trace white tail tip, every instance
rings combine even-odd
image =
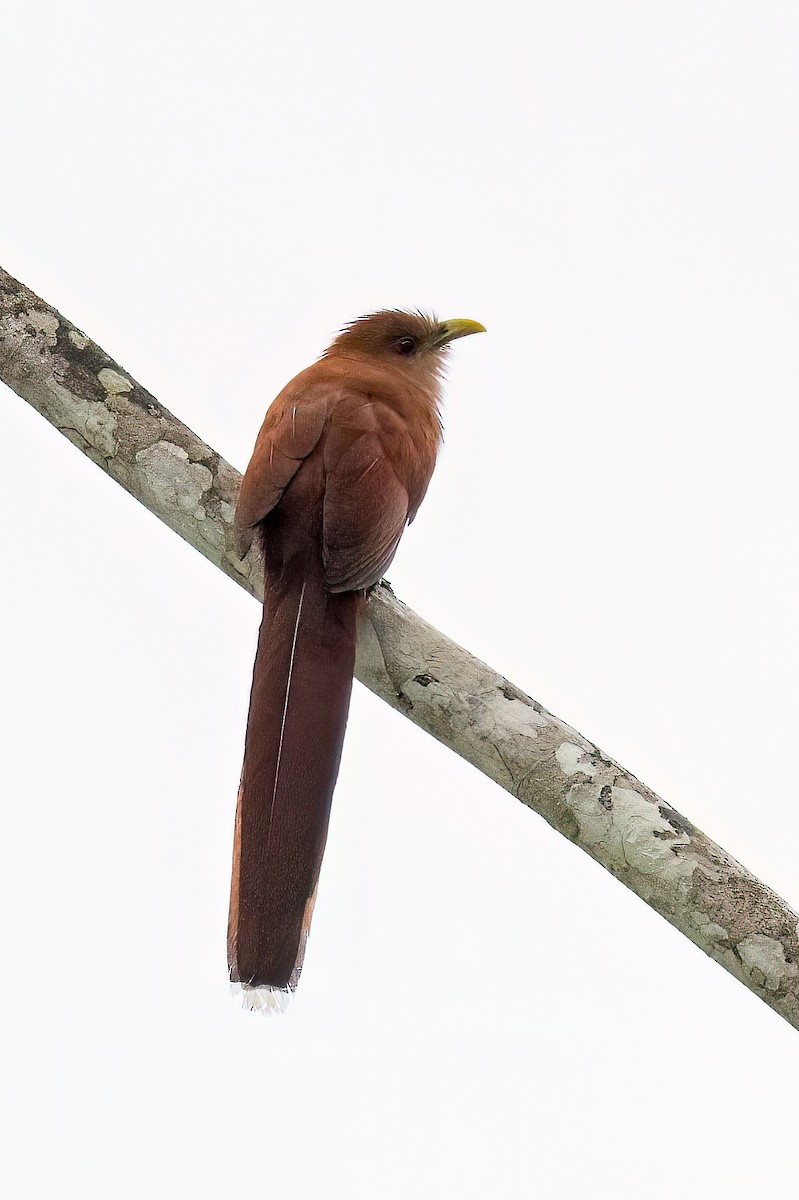
[[[280,989],[267,986],[256,986],[249,984],[237,982],[231,982],[231,992],[234,999],[245,1010],[258,1012],[267,1015],[279,1014],[285,1012],[292,993],[289,989]]]

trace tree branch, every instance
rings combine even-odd
[[[596,860],[794,1026],[799,1028],[799,918],[781,898],[598,748],[512,684],[424,622],[382,585],[373,591],[359,642],[357,677],[389,703],[518,798]],[[240,481],[237,471],[178,420],[99,347],[45,302],[0,269],[0,379],[28,402],[106,472],[248,592],[260,596],[260,571],[254,557],[238,558],[232,537],[232,519]]]

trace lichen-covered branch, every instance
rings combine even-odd
[[[250,592],[258,591],[252,564],[237,558],[231,536],[231,523],[240,484],[240,474],[176,418],[95,343],[37,296],[0,269],[0,379],[25,399],[93,461],[187,541]]]
[[[522,801],[589,854],[786,1019],[799,1029],[799,919],[783,900],[643,784],[541,705],[427,624],[383,586],[373,590],[359,641],[357,676],[376,693]],[[0,269],[0,379],[31,404],[82,451],[198,550],[255,596],[261,591],[257,561],[240,559],[235,551],[231,522],[241,476],[165,408],[89,338],[29,290]]]

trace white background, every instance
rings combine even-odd
[[[798,17],[794,3],[336,3],[28,3],[3,15],[0,226],[3,265],[67,314],[203,437],[243,469],[266,404],[347,319],[379,306],[419,305],[485,322],[490,333],[455,345],[446,408],[446,447],[425,504],[390,573],[400,597],[601,745],[795,904],[799,902],[797,774],[797,322],[799,318]],[[4,1190],[16,1198],[294,1198],[739,1197],[795,1189],[797,1033],[531,812],[357,687],[302,986],[284,1017],[266,1021],[233,1008],[225,972],[225,927],[233,817],[258,607],[96,469],[11,392],[2,390],[3,504],[0,1128]]]

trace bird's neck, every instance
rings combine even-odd
[[[439,372],[433,364],[422,361],[405,360],[394,356],[379,357],[355,347],[334,344],[326,352],[321,362],[328,364],[328,371],[389,404],[406,417],[416,413],[423,422],[433,424],[440,429],[440,411],[442,382]]]

